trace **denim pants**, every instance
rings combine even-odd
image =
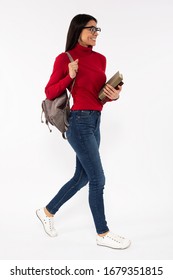
[[[68,141],[74,150],[76,154],[76,169],[73,178],[64,185],[46,207],[49,212],[55,214],[64,203],[68,200],[78,191],[88,183],[89,183],[89,203],[90,207],[93,217],[97,233],[100,234],[109,231],[105,217],[104,208],[103,192],[105,183],[105,178],[103,170],[99,152],[100,138],[100,121],[101,113],[98,111],[94,111],[88,110],[84,111],[80,110],[81,111],[71,111],[69,121],[69,127],[66,134]]]

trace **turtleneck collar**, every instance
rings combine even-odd
[[[78,43],[77,43],[75,47],[75,49],[77,49],[79,51],[87,53],[91,53],[92,51],[92,46],[85,47],[81,45]]]

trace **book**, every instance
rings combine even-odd
[[[109,84],[115,88],[118,89],[118,85],[122,85],[124,84],[123,80],[123,76],[119,71],[115,73],[106,83],[107,84]],[[99,93],[98,98],[99,96],[99,99],[103,102],[101,103],[105,103],[108,98],[106,96],[103,90],[105,88],[103,87]]]

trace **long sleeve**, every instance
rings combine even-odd
[[[68,72],[68,63],[70,62],[66,53],[61,53],[55,60],[52,73],[48,82],[45,88],[46,97],[51,100],[57,97],[62,94],[67,87],[69,87],[73,80],[69,75]]]

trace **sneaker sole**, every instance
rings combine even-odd
[[[121,248],[117,248],[106,245],[102,244],[98,244],[97,242],[98,247],[99,246],[110,248],[116,250],[123,250],[129,248],[131,244],[131,242],[125,247]]]

